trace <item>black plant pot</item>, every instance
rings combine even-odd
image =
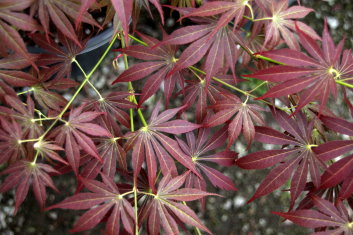
[[[108,46],[111,38],[114,31],[113,27],[109,27],[101,33],[93,37],[88,41],[84,50],[79,53],[76,57],[76,59],[84,70],[86,71],[86,73],[90,72],[91,70],[98,61]],[[79,75],[82,75],[81,71],[80,71],[76,65],[73,65],[72,71],[71,75],[73,79]]]

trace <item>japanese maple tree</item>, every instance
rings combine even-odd
[[[238,167],[235,171],[271,168],[252,196],[248,195],[248,204],[281,188],[288,199],[288,205],[280,205],[284,212],[273,213],[300,226],[313,229],[313,234],[353,234],[353,222],[349,212],[353,207],[353,154],[353,55],[351,49],[344,47],[345,37],[334,43],[326,19],[323,32],[318,34],[301,20],[315,10],[301,5],[300,0],[290,6],[287,0],[163,0],[1,0],[0,5],[0,125],[0,193],[14,190],[14,214],[21,212],[23,202],[33,194],[43,212],[56,209],[86,210],[69,231],[78,232],[104,227],[103,234],[179,234],[182,229],[187,233],[193,230],[210,234],[219,232],[204,224],[208,197],[226,197],[225,191],[245,191],[230,173],[229,168]],[[112,26],[110,43],[96,64],[88,72],[77,58],[89,49],[91,37]],[[91,79],[104,60],[113,56],[112,67],[117,73],[111,83],[99,86]],[[160,38],[141,31],[142,16],[149,17],[160,30]],[[64,176],[73,178],[76,183],[75,193],[55,185]],[[46,206],[47,195],[51,190],[64,194],[65,199]],[[178,17],[173,32],[167,27],[169,17]],[[72,73],[73,63],[83,79],[76,79]],[[31,48],[40,48],[39,53],[32,53]],[[254,149],[263,144],[264,150]],[[247,187],[253,188],[257,181]]]

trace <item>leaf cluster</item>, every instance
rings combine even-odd
[[[240,191],[227,171],[231,167],[248,170],[271,168],[248,203],[273,192],[287,184],[291,203],[283,206],[287,211],[274,213],[299,225],[314,229],[314,234],[353,234],[353,223],[348,212],[353,206],[353,121],[352,91],[353,87],[353,55],[351,50],[344,48],[344,38],[337,45],[332,39],[326,22],[321,36],[300,20],[314,10],[297,4],[289,6],[287,0],[232,0],[216,1],[172,0],[163,5],[157,0],[2,0],[0,4],[0,115],[0,161],[3,179],[0,185],[0,193],[15,189],[15,213],[20,209],[31,188],[40,208],[46,211],[56,209],[85,210],[70,232],[89,230],[105,222],[105,234],[179,234],[180,230],[213,233],[202,222],[202,216],[190,201],[200,202],[202,213],[206,210],[207,196],[220,196],[224,191]],[[113,34],[106,50],[93,68],[85,72],[76,56],[85,53],[91,37],[112,26]],[[114,67],[121,62],[125,67],[107,89],[98,89],[92,77],[109,53],[118,54],[112,62]],[[55,187],[55,180],[67,174],[76,179],[76,193],[53,205],[46,207],[47,190],[68,192]],[[147,13],[161,28],[162,40],[137,31],[141,12]],[[178,28],[168,35],[165,31],[165,19],[171,10],[178,16]],[[254,142],[271,145],[271,149],[253,151]],[[82,79],[75,79],[71,72],[73,64],[81,71]],[[40,52],[35,54],[28,52],[31,46],[40,48]],[[333,102],[338,102],[346,112],[336,108]],[[256,87],[248,78],[261,81]],[[215,186],[221,194],[210,193]],[[95,15],[104,15],[103,20],[98,20]],[[164,101],[155,100],[163,95]],[[242,150],[235,146],[248,146]]]

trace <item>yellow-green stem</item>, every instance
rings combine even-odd
[[[225,82],[218,78],[214,77],[212,77],[212,79],[222,84],[247,96],[251,96],[253,98],[257,98],[257,97],[243,90]],[[249,48],[241,46],[242,47],[249,53],[250,51],[250,55],[254,58],[258,58],[256,57],[263,58],[267,58],[268,60],[272,60],[269,58],[261,56],[257,56],[253,55],[253,53]],[[129,37],[142,45],[147,46],[148,46],[148,44],[137,38],[129,34]],[[204,71],[197,68],[193,66],[190,66],[189,68],[200,73],[205,75],[206,74]],[[259,100],[269,105],[273,106],[274,105],[265,100]],[[276,108],[287,112],[288,110],[285,108],[277,107],[276,105]],[[281,63],[279,62],[278,62],[276,63]]]
[[[28,90],[17,93],[17,96],[28,93],[34,90],[35,89],[32,88],[28,89]]]
[[[353,90],[353,85],[345,82],[341,80],[335,80],[337,84],[339,84],[345,86],[349,88],[352,88]]]
[[[122,194],[119,195],[122,197],[123,197],[129,194],[131,194],[135,192],[133,191],[130,191],[126,192]]]
[[[75,99],[80,92],[84,86],[89,80],[89,79],[92,75],[97,69],[100,65],[110,50],[114,43],[117,38],[118,35],[115,35],[103,54],[92,70],[86,75],[84,72],[85,78],[83,82],[82,82],[72,97],[60,113],[46,130],[38,139],[38,141],[40,141],[44,139],[44,138],[55,125],[62,117]],[[39,153],[37,149],[35,158],[32,164],[35,164]],[[72,62],[76,61],[74,59]]]
[[[148,126],[148,125],[143,115],[141,110],[138,107],[137,112],[143,125],[144,126]],[[124,53],[123,57],[125,68],[126,69],[130,68],[129,67],[128,64],[127,55],[125,54]],[[134,90],[131,82],[128,82],[128,90],[131,92],[135,91]],[[125,48],[126,46],[126,44],[123,36],[121,36],[121,40],[122,48]],[[136,105],[137,103],[136,96],[132,95],[132,103],[133,101]],[[132,112],[131,110],[130,113],[130,119],[131,123],[134,121],[131,121],[132,117],[133,117]],[[133,37],[134,40],[138,40],[138,39],[129,34],[129,37]],[[141,40],[138,41],[142,42]],[[146,45],[148,44],[143,44]],[[133,124],[132,125],[133,127]]]
[[[202,235],[202,234],[198,227],[194,226],[194,228],[196,232],[198,235]],[[185,201],[182,202],[186,207],[187,205]]]
[[[262,86],[268,83],[266,82],[268,81],[265,81],[263,82],[248,92],[249,94],[255,91]]]
[[[137,180],[134,176],[134,184],[133,188],[134,194],[134,204],[135,220],[135,235],[138,235],[139,233],[138,216],[138,212],[137,195],[137,186],[136,182]]]

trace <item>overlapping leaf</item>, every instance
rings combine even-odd
[[[353,165],[353,155],[349,155],[342,158],[334,163],[329,167],[325,171],[321,178],[321,188],[326,189],[334,186],[342,182],[342,187],[339,194],[340,198],[347,198],[351,196],[353,192],[353,173],[352,169]],[[324,143],[313,149],[319,158],[324,161],[331,160],[353,150],[353,140],[335,140]],[[339,133],[348,135],[353,137],[353,124],[341,118],[325,116],[321,116],[320,118],[326,126],[335,131]]]
[[[120,226],[121,220],[125,230],[130,234],[133,234],[134,228],[134,211],[131,205],[121,194],[116,184],[108,177],[102,174],[103,182],[81,178],[82,182],[87,189],[91,191],[86,193],[79,193],[73,196],[67,198],[63,201],[55,205],[49,207],[47,210],[57,208],[77,210],[90,209],[79,218],[71,232],[79,232],[93,228],[98,224],[107,216],[106,231],[107,234],[120,234]]]
[[[43,49],[45,50],[45,53],[42,53],[37,63],[39,67],[40,66],[50,66],[50,74],[49,72],[46,78],[48,79],[55,74],[57,79],[69,78],[71,74],[71,69],[73,60],[84,48],[86,41],[81,41],[82,47],[80,47],[74,43],[74,41],[63,34],[59,32],[58,36],[60,42],[64,45],[61,47],[51,38],[47,39],[44,35],[40,34],[31,34],[30,36],[33,41]]]
[[[279,83],[268,91],[269,92],[258,98],[261,99],[272,97],[281,97],[300,92],[300,99],[296,109],[298,111],[311,101],[319,101],[322,107],[327,103],[330,93],[336,98],[337,92],[335,80],[347,78],[351,77],[353,73],[353,66],[352,68],[353,57],[350,50],[346,50],[342,53],[344,40],[342,40],[336,48],[325,24],[322,42],[322,48],[320,48],[316,41],[309,36],[298,27],[297,29],[299,36],[302,45],[310,56],[298,51],[287,49],[283,49],[260,53],[263,55],[287,65],[275,66],[246,76],[277,83]]]
[[[189,122],[185,120],[169,120],[185,107],[182,106],[174,109],[169,109],[159,114],[158,114],[161,105],[159,101],[153,111],[148,126],[143,127],[139,130],[128,135],[129,139],[125,146],[126,151],[133,148],[132,157],[132,164],[135,176],[138,176],[145,158],[148,171],[148,177],[150,186],[153,187],[155,183],[157,171],[157,158],[161,169],[163,175],[170,174],[173,176],[177,175],[176,166],[171,156],[178,162],[180,163],[197,174],[198,173],[192,160],[186,155],[182,151],[175,140],[161,133],[180,134],[189,132],[200,127],[200,125]]]
[[[288,9],[288,1],[284,0],[276,0],[274,1],[264,2],[263,4],[259,4],[259,7],[266,8],[261,11],[265,13],[262,17],[267,17],[271,20],[264,21],[265,27],[265,45],[269,44],[273,44],[278,45],[281,38],[285,41],[288,47],[294,50],[300,50],[298,40],[295,36],[290,30],[295,31],[295,23],[307,34],[314,39],[319,40],[321,39],[312,28],[303,23],[298,21],[293,21],[298,19],[303,18],[308,14],[314,10],[312,9],[301,6],[293,6]]]
[[[216,75],[220,70],[225,71],[229,69],[232,71],[234,80],[236,79],[235,74],[235,66],[238,56],[238,50],[236,46],[238,43],[243,44],[241,37],[228,26],[217,28],[217,20],[209,18],[201,19],[202,24],[183,27],[175,31],[160,43],[159,45],[178,45],[191,43],[182,53],[174,67],[168,74],[171,75],[182,69],[186,68],[195,64],[201,60],[207,54],[205,62],[206,82],[206,89],[209,85],[212,77]],[[217,33],[211,38],[210,36],[213,32]]]
[[[79,46],[82,47],[81,43],[77,37],[75,30],[71,21],[78,19],[79,15],[82,22],[89,24],[93,26],[100,27],[95,21],[91,15],[86,12],[81,16],[80,7],[81,5],[79,1],[73,0],[34,0],[32,4],[30,9],[31,15],[38,15],[38,18],[47,36],[47,39],[49,39],[48,34],[49,35],[51,31],[50,24],[51,21],[56,27],[56,29],[69,38]]]
[[[152,49],[151,47],[161,42],[153,38],[143,35],[140,36],[148,43],[149,47],[138,45],[131,46],[125,49],[118,49],[123,53],[136,58],[148,61],[146,62],[138,63],[122,73],[113,83],[135,81],[147,77],[148,78],[142,90],[142,94],[140,95],[139,104],[140,105],[155,93],[160,87],[162,82],[164,81],[164,91],[166,103],[167,105],[168,103],[173,91],[176,87],[177,82],[182,88],[183,86],[182,74],[178,72],[167,78],[167,75],[175,65],[176,61],[175,56],[177,49],[176,47],[167,45]]]
[[[16,96],[5,95],[5,102],[10,108],[4,106],[0,106],[0,115],[6,117],[10,117],[16,120],[20,125],[22,129],[23,138],[34,139],[39,137],[43,133],[43,129],[38,122],[32,122],[35,118],[35,105],[32,99],[28,95],[26,103],[22,103],[20,99]]]
[[[231,94],[230,92],[222,88],[215,82],[211,81],[209,86],[207,90],[205,88],[205,80],[204,79],[200,80],[186,80],[187,85],[184,90],[179,93],[184,93],[184,98],[183,103],[189,107],[192,107],[196,100],[196,106],[195,115],[197,123],[201,123],[206,116],[207,112],[207,108],[208,104],[215,105],[217,100],[225,98]],[[222,77],[222,81],[226,82],[230,84],[234,83],[233,79],[226,78]]]
[[[206,127],[211,127],[223,124],[230,119],[235,115],[234,119],[228,124],[228,149],[238,137],[241,131],[243,132],[245,138],[249,145],[251,144],[254,138],[255,134],[255,130],[253,122],[254,121],[258,124],[265,125],[264,121],[258,111],[264,111],[264,109],[254,104],[249,104],[246,102],[242,102],[237,96],[233,95],[226,98],[227,99],[218,100],[215,105],[209,106],[217,111],[217,112],[208,119],[204,124]]]
[[[148,3],[151,3],[155,6],[159,13],[161,18],[162,24],[164,24],[164,20],[163,11],[159,1],[155,0],[142,0],[144,1],[136,0],[127,1],[121,0],[112,0],[112,3],[119,19],[121,21],[123,30],[125,33],[124,37],[127,43],[128,41],[129,25],[132,18],[133,20],[134,25],[136,24],[138,19],[139,19],[139,15],[142,5],[152,16],[150,9],[150,4]]]
[[[10,174],[1,185],[0,190],[1,193],[5,192],[13,188],[16,188],[15,201],[15,215],[19,208],[19,207],[25,199],[28,193],[29,188],[31,185],[36,199],[40,205],[41,208],[45,208],[44,207],[46,196],[46,186],[50,187],[58,192],[49,174],[54,173],[59,173],[50,166],[50,165],[38,163],[33,163],[27,160],[21,160],[11,165],[5,170],[0,174]]]
[[[23,144],[19,143],[20,140],[24,139],[23,133],[20,125],[12,119],[12,121],[11,122],[2,117],[0,117],[1,126],[0,133],[0,150],[2,154],[1,153],[0,160],[0,164],[3,164],[7,162],[12,163],[17,162],[15,161],[19,159],[22,157],[26,156],[26,149]]]
[[[249,3],[245,0],[236,0],[232,1],[217,1],[207,2],[200,7],[196,9],[194,9],[189,13],[183,16],[181,19],[185,18],[199,16],[197,17],[215,16],[221,14],[223,15],[217,20],[217,25],[209,36],[209,38],[216,34],[219,30],[225,26],[234,19],[233,23],[235,28],[238,23],[239,23],[243,16],[246,8]]]
[[[128,128],[130,128],[130,119],[129,115],[122,109],[127,109],[136,108],[136,105],[129,101],[127,97],[131,95],[131,93],[127,92],[113,92],[105,96],[103,96],[103,100],[99,100],[94,103],[94,105],[97,104],[96,107],[97,111],[100,111],[105,112],[113,116],[117,121],[123,125]]]
[[[29,73],[22,71],[22,70],[31,65],[30,61],[38,60],[38,56],[32,55],[27,55],[27,57],[19,56],[18,54],[14,54],[1,59],[0,60],[0,78],[5,81],[12,86],[17,87],[22,87],[29,86],[33,85],[37,83],[37,81],[36,77]]]
[[[58,127],[52,131],[51,136],[55,138],[56,142],[61,146],[65,146],[65,150],[68,162],[76,174],[78,173],[78,168],[80,165],[80,148],[85,152],[90,155],[102,162],[102,159],[98,152],[98,151],[94,142],[90,136],[111,137],[111,134],[104,128],[92,122],[95,119],[104,113],[90,111],[84,112],[83,111],[84,106],[83,105],[79,107],[71,110],[69,118],[64,125]]]
[[[107,137],[100,138],[100,143],[97,147],[97,150],[103,161],[102,162],[95,158],[87,154],[83,158],[81,162],[82,165],[85,164],[80,174],[83,177],[87,179],[95,179],[100,172],[111,178],[115,177],[117,167],[118,168],[123,171],[127,171],[128,169],[126,158],[126,153],[121,145],[119,141],[121,134],[118,126],[116,122],[109,116],[105,117],[100,115],[100,122],[102,127],[109,131],[110,135]]]
[[[20,11],[24,10],[33,4],[34,0],[5,0],[0,2],[0,41],[4,43],[6,47],[10,48],[16,53],[17,53],[29,62],[34,65],[34,59],[28,54],[26,46],[24,42],[16,28],[27,31],[36,31],[40,28],[37,22],[30,16]]]
[[[209,195],[217,195],[193,188],[180,188],[184,183],[188,173],[187,172],[181,176],[173,177],[169,174],[163,177],[159,183],[156,195],[148,200],[141,217],[143,221],[147,219],[149,234],[156,235],[160,234],[161,226],[166,234],[179,234],[178,224],[180,222],[197,227],[210,234],[212,234],[201,222],[193,210],[192,210],[185,204],[177,203],[181,201],[190,201],[197,200]]]
[[[273,213],[291,221],[294,223],[304,227],[313,228],[324,228],[320,231],[322,232],[312,233],[317,235],[322,234],[347,234],[347,235],[352,233],[352,223],[347,210],[341,201],[337,201],[335,205],[328,201],[320,198],[314,195],[312,199],[317,210],[313,210],[305,209],[285,213],[279,212],[273,212]]]
[[[296,119],[290,118],[284,111],[275,110],[274,116],[276,120],[280,125],[289,135],[284,134],[268,127],[255,127],[256,134],[255,138],[261,142],[269,144],[277,144],[285,146],[291,145],[294,147],[288,147],[278,150],[269,150],[254,152],[238,160],[237,165],[245,169],[260,169],[276,165],[261,183],[254,195],[249,201],[250,202],[273,191],[278,188],[291,178],[291,186],[290,190],[291,196],[291,207],[294,205],[295,201],[304,189],[307,181],[307,177],[309,173],[312,181],[315,187],[319,188],[321,184],[320,178],[321,176],[321,169],[325,169],[326,167],[322,160],[313,152],[311,148],[316,145],[312,138],[313,122],[308,122],[302,113],[296,114]]]
[[[213,154],[207,153],[213,150],[217,149],[224,145],[227,138],[225,128],[223,128],[218,131],[212,136],[210,137],[211,132],[211,128],[201,128],[198,132],[197,139],[192,131],[186,134],[187,139],[187,143],[180,139],[177,139],[180,147],[186,155],[190,157],[194,163],[197,169],[201,172],[208,178],[212,185],[221,189],[228,190],[237,190],[234,184],[230,178],[224,175],[220,172],[212,168],[203,162],[213,162],[223,166],[230,166],[235,165],[235,161],[237,157],[237,153],[227,150],[221,152],[217,152]],[[197,176],[192,172],[188,175],[187,180],[186,187],[190,187],[197,188],[201,190],[206,190],[206,182],[204,177]]]

